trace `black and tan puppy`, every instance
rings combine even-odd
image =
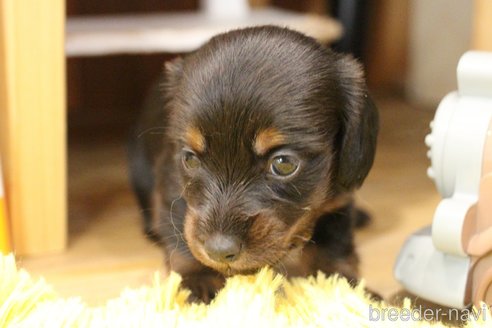
[[[339,272],[350,279],[357,279],[357,260],[352,237],[354,209],[351,200],[352,192],[361,185],[373,163],[378,127],[377,112],[368,95],[360,65],[349,57],[334,53],[311,38],[287,29],[267,26],[238,30],[216,36],[194,53],[167,64],[162,87],[150,97],[132,142],[130,154],[132,181],[146,221],[146,231],[163,243],[168,267],[183,275],[185,285],[200,299],[209,300],[223,283],[224,276],[252,272],[267,264],[288,275],[308,275],[320,270],[327,273]]]

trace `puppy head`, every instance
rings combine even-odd
[[[206,265],[224,273],[247,272],[279,261],[292,249],[310,239],[316,217],[340,196],[360,186],[372,165],[377,133],[377,114],[368,96],[360,67],[354,60],[335,54],[312,39],[291,30],[274,27],[257,27],[234,31],[217,36],[193,54],[167,65],[166,94],[171,111],[170,134],[176,145],[175,159],[182,178],[183,196],[188,206],[185,222],[185,236],[193,255]]]

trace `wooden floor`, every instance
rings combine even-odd
[[[35,276],[44,276],[62,296],[79,296],[91,305],[101,304],[106,299],[118,296],[123,287],[136,287],[150,283],[154,270],[160,270],[163,262],[161,251],[142,236],[138,209],[128,187],[124,142],[108,140],[76,141],[71,143],[69,150],[69,208],[70,226],[69,247],[65,253],[34,258],[20,258],[18,262]],[[386,297],[394,296],[402,289],[393,278],[392,271],[396,256],[406,237],[420,227],[430,223],[439,198],[433,184],[426,176],[426,169],[429,164],[423,140],[434,111],[415,108],[397,99],[380,96],[377,100],[381,115],[381,132],[375,166],[358,196],[361,205],[370,211],[374,218],[372,224],[357,233],[357,244],[362,264],[362,273],[369,287]]]

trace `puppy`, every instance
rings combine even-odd
[[[270,26],[263,26],[237,30],[216,36],[194,53],[166,64],[164,80],[151,94],[130,144],[130,163],[132,183],[145,219],[146,233],[163,245],[167,267],[183,275],[183,283],[197,299],[209,301],[223,284],[224,277],[235,274],[253,272],[268,264],[288,276],[307,276],[320,270],[328,274],[337,272],[356,282],[358,261],[354,248],[352,233],[356,216],[363,217],[352,205],[352,192],[361,186],[373,163],[378,129],[378,114],[368,94],[360,65],[350,57],[334,53],[311,38],[288,29]]]

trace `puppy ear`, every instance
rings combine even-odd
[[[363,70],[360,64],[350,56],[341,56],[337,61],[342,97],[341,118],[342,126],[338,136],[338,151],[339,149],[337,168],[336,181],[339,191],[350,191],[359,188],[366,177],[373,163],[375,154],[378,130],[379,128],[378,113],[368,93],[364,78]]]
[[[166,61],[164,64],[164,81],[163,85],[165,89],[171,89],[176,87],[183,73],[183,60],[180,56],[170,61]]]

